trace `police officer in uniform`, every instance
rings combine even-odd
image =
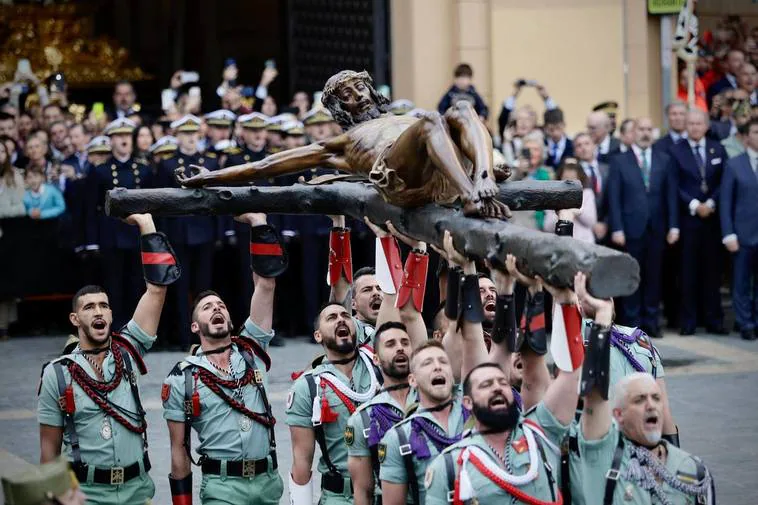
[[[615,386],[614,399],[610,405],[608,384],[594,379],[609,370],[608,352],[599,352],[609,338],[612,308],[610,301],[596,299],[586,292],[586,279],[574,284],[583,305],[592,305],[596,312],[595,323],[592,327],[581,391],[584,398],[584,411],[581,418],[578,443],[582,467],[583,484],[586,503],[592,505],[607,505],[624,503],[647,504],[715,504],[713,480],[707,468],[700,459],[685,452],[662,437],[664,417],[663,402],[664,393],[653,376],[645,372],[636,372],[621,379]]]
[[[181,264],[185,266],[186,273],[177,283],[171,294],[170,305],[178,327],[178,341],[171,342],[185,350],[189,348],[191,336],[190,328],[189,300],[199,293],[210,288],[212,276],[214,245],[219,236],[218,224],[219,219],[212,216],[185,216],[166,218],[164,224],[165,231],[175,248]],[[218,160],[215,153],[200,153],[197,149],[201,120],[194,115],[187,115],[171,123],[171,127],[177,137],[178,149],[173,156],[161,162],[158,167],[158,186],[163,187],[179,187],[174,176],[178,172],[188,173],[192,164],[211,170],[218,170]]]
[[[232,337],[232,324],[229,312],[221,298],[209,290],[197,298],[192,314],[192,329],[200,338],[200,347],[173,369],[163,385],[162,398],[172,444],[172,466],[169,478],[174,505],[189,505],[192,501],[191,456],[189,446],[191,429],[196,430],[200,443],[198,464],[204,473],[200,496],[203,504],[241,503],[278,505],[283,489],[283,484],[277,470],[274,433],[274,420],[266,393],[267,375],[271,363],[266,351],[273,334],[271,327],[274,298],[275,278],[286,269],[286,257],[275,229],[267,224],[265,214],[245,214],[237,219],[251,227],[249,249],[255,289],[249,307],[249,313],[239,337]]]
[[[135,240],[140,244],[144,278],[147,286],[129,322],[117,333],[111,333],[113,315],[107,293],[98,286],[85,286],[76,293],[69,319],[77,329],[78,341],[70,352],[43,367],[38,403],[38,420],[40,425],[41,463],[51,462],[61,454],[61,443],[65,448],[65,454],[90,501],[97,504],[142,505],[149,503],[154,493],[154,484],[149,475],[150,461],[148,457],[145,413],[139,395],[138,375],[147,373],[142,357],[153,345],[168,285],[179,277],[179,267],[170,245],[163,234],[157,233],[150,214],[128,216],[126,222],[139,228],[140,238]]]
[[[112,122],[106,127],[105,134],[111,138],[112,155],[107,161],[91,170],[86,178],[85,207],[86,225],[85,234],[87,250],[99,250],[102,258],[104,288],[109,292],[110,302],[116,315],[115,324],[118,328],[127,321],[120,319],[135,305],[140,291],[140,267],[137,255],[138,234],[135,229],[116,219],[105,215],[104,206],[106,192],[117,187],[131,189],[148,188],[154,185],[150,166],[132,157],[132,134],[136,124],[123,117]]]

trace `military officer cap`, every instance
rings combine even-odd
[[[134,122],[126,118],[120,118],[113,121],[106,126],[104,132],[108,136],[112,136],[118,134],[132,134],[137,125]]]
[[[202,121],[201,119],[196,116],[191,114],[187,114],[179,119],[174,121],[170,124],[170,128],[176,132],[191,133],[199,131]]]
[[[257,112],[252,112],[252,113],[239,116],[237,119],[238,122],[241,127],[247,129],[262,129],[266,127],[268,119],[267,115]]]
[[[2,477],[2,487],[6,505],[42,505],[49,502],[48,496],[61,496],[78,484],[72,477],[68,462],[62,456],[52,462],[38,466],[34,465],[26,471],[7,477]]]
[[[265,127],[267,131],[276,132],[282,132],[282,124],[285,122],[280,114],[272,117],[267,120]]]
[[[209,113],[204,116],[206,123],[210,126],[223,127],[231,127],[235,120],[237,116],[232,112],[225,109],[220,109]]]
[[[305,134],[304,126],[302,122],[296,121],[289,121],[284,123],[283,123],[281,127],[283,132],[287,135],[292,136],[299,136]]]
[[[150,154],[157,155],[165,154],[173,152],[178,149],[178,141],[175,137],[171,136],[164,136],[150,146],[149,150],[148,150]]]
[[[87,154],[109,154],[111,151],[111,146],[110,137],[103,135],[93,138],[85,147]]]
[[[317,108],[315,109],[311,109],[304,117],[303,122],[305,126],[309,126],[319,124],[334,122],[334,120],[331,114],[327,109],[321,108]]]
[[[610,116],[615,116],[617,113],[619,105],[617,101],[605,101],[607,102],[602,102],[593,107],[593,112],[604,112]]]
[[[390,112],[396,115],[402,115],[406,114],[410,111],[416,107],[413,102],[407,99],[400,99],[394,101],[390,103],[389,108]]]

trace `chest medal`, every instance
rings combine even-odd
[[[109,419],[106,417],[103,421],[100,432],[101,436],[104,440],[110,440],[112,437],[112,427]]]
[[[238,421],[238,422],[240,430],[244,432],[248,432],[251,429],[252,425],[252,421],[247,416],[241,415]]]

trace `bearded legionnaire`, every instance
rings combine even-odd
[[[577,398],[577,388],[581,371],[583,351],[580,335],[580,316],[571,291],[550,289],[556,301],[554,334],[551,343],[551,350],[560,373],[550,385],[540,401],[522,415],[515,402],[507,375],[498,364],[487,362],[478,364],[468,372],[463,384],[463,404],[472,411],[474,422],[474,432],[442,453],[429,467],[424,480],[426,491],[426,503],[437,505],[452,502],[457,505],[471,502],[491,504],[517,501],[530,504],[563,503],[554,468],[558,467],[560,455],[559,445],[565,436],[574,414]]]
[[[2,491],[6,505],[85,505],[86,497],[79,488],[79,483],[73,475],[67,461],[61,457],[53,461],[10,476],[3,476],[2,481]]]
[[[271,362],[265,350],[273,337],[272,324],[275,278],[287,268],[287,258],[275,229],[267,224],[265,214],[245,214],[237,219],[251,226],[250,259],[255,287],[250,303],[249,316],[239,336],[231,336],[233,328],[228,309],[217,293],[206,291],[197,297],[192,314],[192,331],[200,337],[200,346],[189,356],[175,366],[163,385],[162,398],[171,440],[172,464],[169,479],[174,505],[188,505],[192,503],[192,488],[190,430],[195,428],[200,442],[198,466],[202,467],[203,483],[200,497],[204,504],[231,503],[262,504],[278,504],[283,491],[283,483],[277,471],[274,431],[275,422],[266,393],[267,375]]]
[[[610,355],[606,342],[610,339],[612,305],[610,301],[596,299],[587,293],[585,279],[574,284],[583,305],[592,306],[596,314],[587,351],[588,361],[582,376],[581,393],[585,400],[578,435],[578,446],[585,503],[608,505],[627,502],[638,504],[715,504],[713,480],[709,471],[700,459],[683,451],[662,436],[664,425],[664,391],[651,373],[635,372],[619,380],[615,385],[613,400],[609,402],[609,383],[601,378],[609,373]]]
[[[138,375],[147,373],[142,357],[153,345],[168,285],[176,281],[180,274],[174,253],[164,234],[157,233],[151,216],[137,214],[127,217],[127,223],[138,226],[140,230],[143,272],[147,287],[130,321],[117,333],[111,333],[112,314],[106,293],[97,286],[85,286],[75,295],[70,320],[77,329],[79,340],[71,352],[53,361],[43,369],[38,406],[42,464],[59,456],[64,443],[67,456],[84,492],[92,503],[145,505],[154,495],[154,485],[148,474],[151,465],[148,457],[145,414],[139,395]]]
[[[419,118],[404,115],[397,116],[388,112],[388,100],[375,91],[368,73],[347,70],[332,76],[325,85],[322,101],[345,133],[334,138],[276,154],[261,161],[228,168],[214,173],[203,171],[191,177],[181,174],[176,176],[186,188],[230,184],[245,184],[256,179],[294,173],[315,167],[332,168],[363,176],[373,183],[388,202],[401,207],[412,207],[434,202],[449,203],[460,197],[466,214],[502,218],[509,214],[507,207],[495,199],[498,193],[492,162],[492,141],[486,128],[470,104],[462,102],[453,106],[442,116],[437,113],[428,113]]]

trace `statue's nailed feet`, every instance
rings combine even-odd
[[[177,168],[174,173],[176,181],[183,187],[190,188],[194,188],[203,187],[205,184],[205,178],[206,174],[210,173],[208,169],[197,165],[190,165],[190,176],[187,175],[187,170],[183,167]]]
[[[468,216],[477,216],[486,218],[505,219],[512,216],[509,207],[496,199],[499,194],[499,188],[493,179],[486,176],[486,171],[483,177],[474,181],[474,187],[468,198],[464,200],[464,214]]]

